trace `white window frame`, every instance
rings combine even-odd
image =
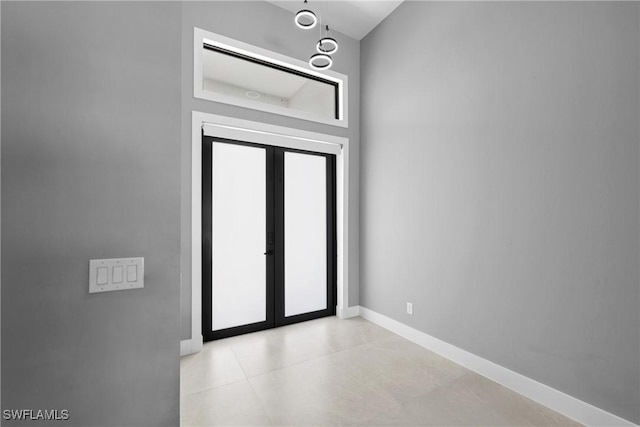
[[[200,112],[192,111],[191,206],[191,339],[181,341],[181,354],[185,355],[201,351],[203,344],[201,317],[202,297],[202,197],[202,131],[206,135],[282,147],[336,154],[336,211],[337,251],[337,300],[336,315],[341,318],[349,317],[348,306],[349,284],[348,280],[349,226],[349,138],[317,133],[297,129]]]
[[[311,69],[306,62],[264,49],[195,27],[194,28],[194,97],[201,99],[218,102],[295,118],[331,125],[348,128],[348,79],[346,75],[328,70],[320,72]],[[336,83],[338,87],[338,97],[339,119],[327,118],[317,115],[276,105],[266,104],[258,101],[231,96],[203,89],[203,47],[204,43],[251,57]]]

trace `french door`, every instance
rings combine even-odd
[[[318,153],[203,136],[202,227],[203,334],[205,341],[266,329],[335,314],[336,276],[335,155]]]

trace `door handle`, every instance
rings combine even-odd
[[[273,250],[268,250],[263,254],[266,255],[273,255]]]

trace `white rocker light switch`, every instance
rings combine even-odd
[[[144,288],[144,258],[130,258],[112,259],[90,260],[89,293],[94,293],[141,288]]]

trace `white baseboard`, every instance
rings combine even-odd
[[[358,311],[360,316],[386,329],[461,365],[547,407],[587,426],[638,426],[633,423],[529,378],[462,349],[452,345],[369,309],[360,306]]]
[[[202,350],[203,346],[203,339],[201,335],[198,339],[186,339],[180,341],[180,356],[183,356],[191,354],[196,353]]]
[[[338,306],[336,308],[336,314],[340,319],[344,319],[359,316],[360,310],[360,306],[357,306],[342,308]]]

